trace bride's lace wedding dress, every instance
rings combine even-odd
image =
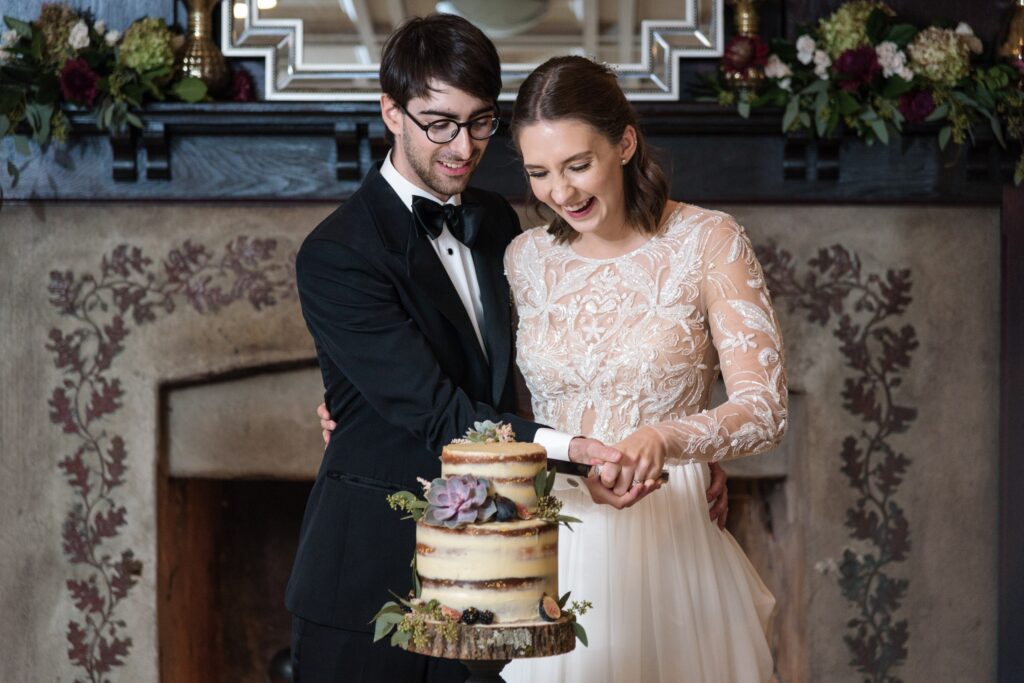
[[[518,362],[532,396],[535,420],[565,432],[590,435],[612,445],[644,425],[647,437],[668,442],[670,483],[623,512],[593,503],[585,486],[560,476],[558,496],[565,502],[563,513],[583,519],[572,531],[559,533],[560,588],[595,605],[582,619],[591,643],[565,656],[512,661],[503,674],[510,683],[629,682],[740,683],[769,681],[773,666],[765,631],[775,601],[731,535],[718,529],[708,518],[706,462],[756,454],[773,447],[786,430],[787,394],[779,329],[759,265],[744,230],[729,215],[679,203],[667,221],[666,231],[630,253],[610,259],[583,258],[568,244],[556,244],[543,227],[527,231],[511,244],[504,260],[519,318],[517,342]],[[712,387],[720,370],[729,400],[713,409],[709,406]]]

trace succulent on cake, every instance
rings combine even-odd
[[[467,430],[463,442],[476,443],[507,443],[515,441],[515,434],[510,424],[501,422],[497,423],[489,421],[475,422],[472,429]]]
[[[444,479],[438,478],[432,482],[426,495],[427,503],[422,519],[427,524],[455,528],[464,524],[485,522],[496,514],[497,507],[489,491],[491,485],[487,480],[467,475],[460,475]]]

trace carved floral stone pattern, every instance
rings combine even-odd
[[[79,670],[83,680],[92,683],[111,680],[108,674],[123,664],[133,648],[128,624],[118,617],[118,607],[138,581],[143,566],[133,550],[116,544],[129,513],[118,497],[118,489],[124,484],[129,455],[123,439],[109,419],[122,408],[125,396],[114,364],[134,326],[149,324],[185,304],[201,314],[212,314],[242,299],[258,311],[295,296],[294,257],[280,257],[275,239],[251,239],[242,235],[227,243],[219,253],[201,244],[188,241],[167,253],[157,265],[138,248],[122,244],[101,259],[98,275],[56,271],[50,272],[49,299],[65,323],[50,330],[46,348],[53,353],[55,366],[62,372],[62,379],[49,398],[50,420],[75,440],[71,451],[58,464],[72,491],[73,501],[62,526],[63,550],[73,569],[65,584],[78,615],[67,626],[68,660]]]
[[[49,398],[51,421],[74,439],[73,448],[58,464],[74,496],[62,527],[63,550],[72,568],[66,586],[77,613],[67,627],[68,659],[88,683],[106,681],[131,653],[130,627],[118,614],[118,607],[136,584],[143,567],[131,548],[114,547],[129,515],[117,492],[124,483],[129,453],[110,418],[122,408],[125,395],[113,365],[133,329],[175,312],[184,303],[200,314],[216,314],[223,308],[245,299],[257,311],[295,296],[294,253],[282,258],[276,240],[237,237],[219,251],[188,241],[167,253],[157,265],[138,248],[123,244],[102,258],[98,274],[51,271],[48,299],[66,324],[50,329],[47,347],[63,377]],[[910,270],[887,270],[884,276],[863,273],[858,256],[835,244],[808,261],[809,270],[799,277],[791,254],[773,246],[757,250],[773,297],[791,311],[803,310],[810,322],[825,326],[835,318],[834,335],[850,373],[842,391],[843,408],[863,422],[861,432],[845,436],[840,453],[842,468],[855,497],[845,520],[852,538],[873,548],[863,555],[847,548],[839,567],[839,588],[857,612],[847,623],[845,639],[851,655],[850,665],[874,683],[900,683],[894,672],[907,658],[908,622],[896,616],[910,584],[891,573],[910,551],[909,524],[895,497],[911,461],[891,444],[891,437],[905,432],[916,418],[915,408],[897,403],[895,395],[918,344],[913,326],[895,327],[910,303]]]
[[[911,302],[910,270],[887,270],[884,276],[863,273],[860,258],[835,244],[808,261],[809,270],[799,278],[791,254],[773,246],[757,251],[775,302],[785,302],[790,312],[803,309],[809,322],[825,326],[835,317],[834,335],[840,342],[840,351],[851,374],[845,378],[842,392],[843,408],[863,422],[858,433],[845,436],[840,450],[841,470],[855,494],[845,522],[852,539],[871,550],[862,554],[848,547],[839,562],[838,583],[843,596],[852,604],[855,614],[847,623],[845,641],[851,656],[849,663],[871,683],[901,683],[894,671],[907,660],[908,621],[896,615],[909,589],[909,581],[893,576],[893,569],[906,560],[911,546],[908,520],[895,497],[911,461],[891,443],[891,437],[906,432],[918,414],[915,408],[898,403],[896,394],[918,343],[913,325],[896,325]]]

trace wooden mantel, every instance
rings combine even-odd
[[[147,127],[114,138],[97,130],[86,112],[69,111],[73,131],[67,148],[52,146],[44,157],[31,160],[14,156],[10,138],[0,144],[8,156],[25,166],[17,188],[4,187],[6,199],[103,200],[342,200],[352,193],[373,160],[381,158],[387,148],[378,106],[372,103],[261,103],[153,104],[140,113]],[[867,146],[851,137],[822,142],[781,133],[781,112],[759,112],[744,120],[732,110],[711,103],[638,104],[643,126],[672,177],[674,195],[693,201],[843,202],[976,204],[1001,202],[1001,186],[1011,178],[1014,155],[1001,149],[987,129],[979,132],[974,147],[951,147],[939,152],[936,125],[913,126],[888,145]],[[514,199],[524,199],[526,184],[505,125],[492,141],[475,181],[482,187],[497,190]]]

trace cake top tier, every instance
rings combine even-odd
[[[452,443],[444,447],[441,457],[441,473],[444,478],[462,475],[470,475],[488,480],[495,492],[525,506],[531,512],[536,510],[538,501],[534,487],[534,480],[538,472],[546,468],[547,457],[544,447],[534,443],[508,442],[476,443]]]
[[[442,462],[464,463],[473,462],[546,462],[546,450],[537,443],[509,442],[503,442],[481,443],[467,442],[450,444],[444,447],[442,453]]]

